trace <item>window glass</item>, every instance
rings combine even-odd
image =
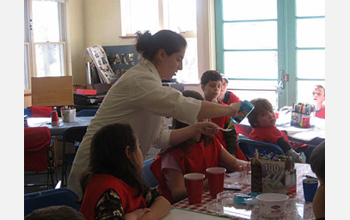
[[[225,52],[224,56],[225,62],[225,67],[224,71],[227,76],[233,78],[242,78],[263,79],[261,78],[277,79],[277,64],[278,62],[277,51],[245,51],[243,52]]]
[[[277,90],[275,91],[265,91],[239,90],[231,90],[234,94],[240,98],[241,101],[246,100],[250,101],[256,98],[265,98],[270,101],[270,102],[275,110],[277,107]]]
[[[297,102],[303,102],[307,103],[314,104],[313,97],[312,93],[316,86],[317,85],[321,85],[325,87],[325,82],[323,81],[298,81],[297,86]]]
[[[265,1],[259,0],[223,0],[223,20],[239,20],[272,19],[277,19],[277,0],[263,0]]]
[[[179,32],[192,31],[196,30],[196,1],[194,0],[166,0],[163,4],[164,28],[167,29],[174,30],[172,31]]]
[[[148,1],[140,0],[121,0],[121,6],[122,28],[122,35],[133,34],[139,31],[143,32],[149,29],[152,34],[156,33],[159,29],[159,19],[158,0],[146,0]]]
[[[304,78],[310,79],[314,78],[315,79],[320,79],[325,78],[325,51],[323,50],[298,50],[297,53],[297,74],[298,78],[301,78],[306,79]]]
[[[57,42],[61,41],[60,32],[60,26],[59,7],[59,3],[51,1],[33,1],[32,4],[33,24],[33,28],[34,42]]]
[[[297,22],[297,47],[325,47],[325,19],[323,18],[314,18],[312,19],[298,19]]]
[[[298,17],[307,16],[324,16],[325,14],[325,0],[296,0],[296,14]]]
[[[35,44],[36,58],[36,63],[37,75],[38,77],[49,76],[59,76],[63,75],[64,70],[63,61],[63,45],[59,44],[37,44],[36,46]]]
[[[224,23],[224,49],[277,49],[277,22],[273,21],[263,22],[253,22],[231,23]]]

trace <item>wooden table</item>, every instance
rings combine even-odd
[[[295,198],[289,198],[286,208],[286,214],[281,219],[291,220],[306,219],[315,219],[312,208],[312,203],[304,201],[302,181],[305,177],[303,176],[308,175],[315,176],[308,164],[300,164],[296,163],[297,175],[297,190],[295,194],[290,196]],[[212,212],[207,210],[207,204],[215,203],[216,199],[209,195],[208,189],[203,191],[202,203],[189,205],[188,199],[187,198],[183,200],[172,205],[172,210],[170,214],[164,218],[165,220],[172,219],[178,219],[179,216],[186,215],[191,216],[191,219],[215,219],[220,216],[220,213]],[[248,209],[243,209],[233,208],[230,216],[224,216],[226,217],[240,220],[247,219],[263,219],[259,214],[259,206],[255,205]],[[251,190],[250,184],[244,184],[241,191],[236,193],[248,194]],[[237,175],[235,174],[230,174],[230,178],[225,178],[225,184],[232,182]]]

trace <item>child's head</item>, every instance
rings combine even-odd
[[[186,152],[188,146],[189,146],[196,143],[196,141],[194,137],[193,137],[179,144],[166,149],[167,150],[161,151],[161,154],[163,154],[167,152],[172,151],[179,148],[183,149]],[[199,100],[204,100],[203,96],[198,92],[193,90],[186,90],[182,92],[183,96],[188,97],[190,97]],[[184,128],[188,126],[188,124],[186,124],[177,120],[178,119],[173,118],[172,125],[172,129],[179,129]],[[201,140],[204,140],[206,145],[209,144],[211,139],[209,137],[202,134],[201,135]],[[200,120],[203,121],[209,121],[207,120]]]
[[[222,82],[222,78],[221,74],[217,71],[213,70],[209,70],[205,72],[204,72],[201,78],[201,87],[203,91],[205,99],[205,100],[210,101],[216,100],[219,95],[220,95],[221,91]]]
[[[51,206],[34,210],[34,211],[27,215],[24,219],[27,220],[48,220],[46,219],[55,220],[63,220],[61,219],[70,220],[85,220],[85,218],[83,214],[76,210],[72,208],[65,205],[60,205],[62,206]]]
[[[274,126],[276,121],[276,117],[272,105],[267,99],[259,98],[251,101],[249,102],[255,106],[252,112],[248,115],[248,119],[250,124],[253,128],[258,127],[263,127]]]
[[[222,76],[222,83],[221,90],[220,94],[218,98],[220,101],[224,100],[225,94],[227,90],[228,82],[229,82],[227,77],[223,75]]]
[[[193,90],[186,90],[182,92],[183,96],[188,97],[189,97],[199,100],[204,100],[203,96],[198,92]],[[183,128],[188,126],[188,124],[183,123],[174,118],[173,119],[172,124],[172,128],[174,129],[178,129]]]
[[[313,151],[311,155],[310,161],[310,165],[312,170],[317,176],[323,185],[324,183],[325,185],[325,142],[323,142],[317,146]]]
[[[325,88],[321,85],[316,85],[314,90],[313,90],[312,94],[314,98],[314,100],[318,105],[322,105],[325,100]]]
[[[83,177],[88,178],[89,174],[93,173],[106,174],[111,175],[124,181],[129,185],[141,190],[140,193],[143,193],[143,182],[141,175],[143,164],[143,155],[140,149],[139,141],[129,124],[114,123],[103,127],[96,132],[91,141],[90,154],[90,163],[87,171],[87,175]],[[86,179],[81,182],[87,183]],[[82,185],[84,190],[86,185]]]

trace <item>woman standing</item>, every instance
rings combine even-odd
[[[185,39],[181,35],[169,30],[162,30],[153,35],[148,32],[142,33],[137,33],[137,37],[136,50],[141,54],[144,59],[138,64],[127,71],[111,88],[108,92],[95,116],[91,121],[83,140],[77,152],[68,181],[68,188],[72,189],[80,198],[82,194],[79,181],[82,172],[88,166],[91,140],[96,131],[106,125],[114,123],[120,123],[129,124],[138,137],[140,142],[142,152],[145,156],[151,146],[158,148],[163,148],[183,142],[199,131],[207,135],[212,135],[216,133],[218,126],[211,122],[196,123],[198,119],[212,118],[226,115],[230,115],[236,117],[241,103],[240,102],[227,106],[219,105],[209,102],[196,100],[192,98],[185,97],[178,91],[169,87],[162,87],[161,79],[170,79],[175,75],[178,70],[182,70],[182,61],[184,57],[187,44]],[[162,116],[173,117],[180,121],[192,125],[185,128],[176,130],[169,130],[167,124]]]

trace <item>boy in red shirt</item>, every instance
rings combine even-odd
[[[316,103],[315,107],[316,113],[315,115],[316,117],[325,119],[325,107],[324,103],[325,99],[325,88],[321,85],[317,85],[312,94],[314,98],[315,103]]]
[[[205,100],[211,102],[218,103],[216,104],[227,105],[218,100],[218,98],[221,92],[221,88],[223,80],[221,74],[217,71],[213,70],[209,70],[204,72],[201,78],[201,87],[203,91]],[[221,130],[215,135],[224,147],[230,154],[235,155],[239,159],[246,160],[245,156],[237,146],[237,142],[238,135],[236,131],[234,126],[231,126],[232,131],[226,132]],[[212,118],[211,121],[216,124],[222,128],[227,128],[231,120],[229,116],[221,116],[223,117]]]
[[[228,81],[228,79],[224,76],[222,76],[222,83],[221,92],[219,96],[218,95],[218,100],[224,103],[229,105],[229,104],[233,103],[238,102],[240,101],[239,97],[234,94],[233,92],[229,91],[227,91]]]
[[[267,99],[259,98],[251,101],[250,103],[254,105],[255,108],[253,110],[248,116],[249,122],[253,129],[249,136],[249,139],[263,142],[272,143],[278,145],[283,150],[285,154],[290,156],[295,155],[295,162],[303,162],[299,154],[293,150],[286,134],[275,127],[276,117],[271,104]]]

